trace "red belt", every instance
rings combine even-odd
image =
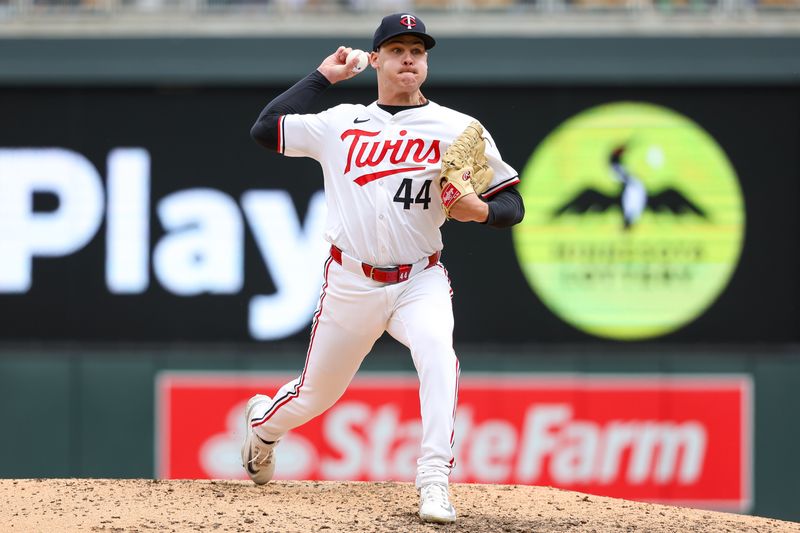
[[[408,264],[385,268],[381,267],[376,267],[362,262],[361,265],[364,275],[373,280],[382,283],[393,284],[408,280],[412,269],[414,265]],[[342,265],[342,251],[333,244],[330,251],[331,256],[338,264]],[[440,252],[436,252],[427,258],[428,262],[426,268],[430,268],[438,263],[440,256]]]

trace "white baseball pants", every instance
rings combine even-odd
[[[326,411],[342,396],[365,357],[384,331],[409,348],[418,374],[422,427],[421,455],[418,460],[416,487],[435,482],[447,483],[454,461],[452,450],[459,369],[459,364],[453,348],[453,317],[450,282],[441,263],[413,274],[407,281],[389,285],[376,282],[363,275],[346,270],[330,257],[325,264],[325,276],[318,307],[315,313],[305,365],[302,374],[279,389],[265,413],[255,413],[251,423],[257,435],[267,441],[277,441],[286,433]]]

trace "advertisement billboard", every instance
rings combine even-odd
[[[601,337],[623,340],[654,338],[681,327],[703,313],[725,289],[738,264],[744,239],[745,209],[737,175],[725,152],[701,126],[665,107],[636,102],[614,102],[586,110],[563,123],[539,145],[524,170],[520,188],[527,204],[526,219],[513,229],[517,254],[530,285],[553,312],[579,329]]]
[[[453,280],[457,340],[464,342],[595,342],[606,339],[663,342],[800,342],[797,273],[797,229],[799,101],[791,88],[635,87],[500,87],[496,96],[511,112],[501,112],[475,88],[434,87],[428,97],[479,118],[495,140],[504,159],[520,173],[527,218],[512,230],[498,231],[475,224],[445,223],[443,260]],[[313,160],[281,157],[254,144],[248,131],[263,106],[281,89],[168,87],[164,88],[0,88],[0,114],[8,127],[0,128],[0,332],[2,341],[154,342],[199,341],[250,343],[277,341],[306,342],[328,246],[321,238],[326,212],[320,168]],[[372,90],[334,87],[319,98],[319,110],[341,102],[368,102],[375,98]]]
[[[587,493],[631,499],[746,512],[752,504],[753,424],[753,386],[746,375],[658,375],[464,374],[460,380],[454,451],[457,463],[451,475],[452,482],[548,485]],[[413,481],[419,452],[421,427],[416,377],[406,374],[364,374],[358,375],[343,397],[328,411],[286,435],[277,448],[276,479]],[[244,407],[251,394],[275,392],[292,375],[164,372],[157,379],[156,477],[164,478],[206,478],[247,479],[238,454],[245,428]]]

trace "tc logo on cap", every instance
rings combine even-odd
[[[414,28],[417,24],[416,22],[416,18],[414,16],[406,14],[407,15],[402,15],[400,19],[401,24],[405,26],[406,28],[410,29]]]

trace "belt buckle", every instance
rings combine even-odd
[[[393,268],[379,268],[369,264],[369,279],[376,281],[374,275],[376,271],[387,273],[392,273],[397,272],[397,281],[384,281],[384,283],[395,283],[405,281],[409,279],[412,265],[403,265]]]
[[[394,281],[378,280],[375,279],[374,274],[377,272],[388,274],[397,270],[394,268],[383,268],[372,266],[370,264],[370,273],[369,278],[374,281],[381,283],[389,283],[387,284],[395,283]]]

